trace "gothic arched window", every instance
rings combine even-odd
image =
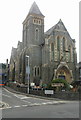
[[[19,61],[19,75],[22,71],[22,56],[20,56]]]
[[[38,67],[37,73],[38,71],[38,77],[40,74],[40,68]]]
[[[69,52],[69,60],[71,60],[71,46],[69,44],[68,48]]]
[[[54,43],[51,43],[51,55],[50,53],[51,60],[54,60]]]
[[[35,68],[35,77],[36,75],[36,66]]]
[[[69,44],[68,48],[69,52],[71,50],[71,46]]]
[[[60,39],[58,35],[57,40],[57,49],[59,52],[60,48]]]
[[[51,43],[51,51],[54,51],[54,45],[55,44]]]
[[[39,39],[39,31],[38,27],[35,31],[35,40],[38,41]]]
[[[65,51],[66,44],[65,43],[66,41],[64,37],[63,38],[63,51]]]

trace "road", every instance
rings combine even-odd
[[[4,88],[2,90],[2,101],[7,104],[5,106],[2,110],[2,118],[79,118],[79,101],[58,101],[55,99],[53,100],[43,99],[32,97],[25,96],[27,95],[13,93]]]

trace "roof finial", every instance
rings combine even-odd
[[[60,22],[62,22],[61,18],[59,21]]]

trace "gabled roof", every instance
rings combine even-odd
[[[54,26],[49,29],[49,30],[44,33],[48,35],[49,35],[55,30],[66,31],[67,33],[67,30],[64,25],[61,19],[60,19],[58,23]]]
[[[36,14],[41,16],[44,17],[44,16],[41,12],[38,6],[37,6],[36,2],[34,2],[31,7],[29,11],[28,15],[31,14]]]

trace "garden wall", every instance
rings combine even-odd
[[[80,96],[79,92],[63,91],[59,92],[54,92],[54,94],[50,95],[46,95],[44,90],[34,90],[30,89],[30,94],[33,94],[34,95],[46,97],[57,98],[65,100],[79,100],[79,96]],[[25,86],[21,86],[21,87],[13,83],[12,84],[8,84],[9,87],[15,90],[23,93],[27,93],[27,87]]]

